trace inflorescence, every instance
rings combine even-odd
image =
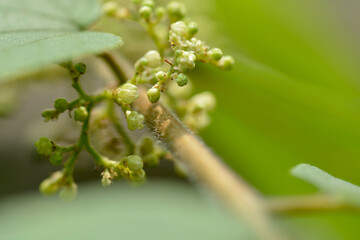
[[[81,151],[85,150],[93,157],[97,165],[102,168],[101,181],[104,186],[108,186],[115,178],[122,177],[135,182],[141,182],[145,181],[144,163],[149,166],[156,166],[159,162],[159,158],[165,154],[150,138],[144,138],[140,144],[135,146],[117,118],[114,111],[114,103],[121,107],[127,122],[127,128],[132,131],[144,128],[144,116],[133,109],[131,104],[139,97],[138,84],[150,86],[147,92],[148,100],[152,103],[157,103],[162,97],[164,103],[172,107],[187,125],[194,130],[206,127],[210,122],[209,111],[213,110],[217,101],[211,92],[205,92],[189,97],[191,90],[191,82],[186,73],[195,68],[198,62],[208,63],[224,70],[230,69],[234,64],[233,58],[224,54],[220,48],[211,48],[195,37],[198,31],[198,25],[189,19],[184,3],[171,2],[165,7],[160,6],[156,7],[152,0],[133,0],[131,6],[120,6],[114,2],[106,2],[103,7],[105,15],[121,20],[129,20],[136,21],[143,25],[157,46],[157,50],[150,50],[135,63],[135,70],[133,76],[129,79],[120,79],[121,85],[115,89],[107,90],[97,95],[89,95],[82,90],[79,80],[86,72],[86,65],[82,63],[73,65],[71,62],[62,64],[69,72],[73,87],[78,93],[79,97],[70,102],[63,98],[56,99],[53,109],[43,111],[42,115],[46,121],[56,120],[60,114],[67,112],[69,116],[82,125],[79,140],[74,145],[63,147],[44,137],[40,139],[35,143],[38,153],[48,156],[51,164],[58,166],[64,163],[64,169],[56,172],[42,182],[39,189],[45,194],[53,194],[59,192],[61,197],[68,199],[75,195],[77,189],[73,176],[74,165]],[[113,160],[101,155],[89,142],[89,133],[91,112],[99,102],[106,102],[108,106],[107,116],[128,147],[127,155],[119,159]],[[70,154],[69,158],[64,162],[63,157],[65,153]],[[160,29],[169,29],[164,32]]]

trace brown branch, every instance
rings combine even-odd
[[[320,212],[343,211],[349,211],[353,212],[355,211],[360,212],[360,209],[353,206],[347,204],[340,200],[330,196],[326,195],[319,195],[312,195],[296,196],[271,198],[267,200],[267,206],[270,211],[276,214],[286,215],[287,214],[303,214],[313,212]]]

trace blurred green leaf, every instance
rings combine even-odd
[[[37,193],[30,195],[17,196],[0,201],[0,239],[13,240],[17,239],[38,240],[53,240],[74,239],[78,240],[113,239],[137,240],[141,239],[172,240],[197,239],[215,240],[224,239],[230,240],[241,239],[253,239],[247,228],[239,221],[215,205],[205,201],[199,194],[187,185],[174,182],[161,183],[157,182],[150,182],[140,188],[135,188],[125,184],[116,184],[108,188],[102,188],[100,183],[87,186],[81,186],[79,195],[73,202],[63,203],[58,197],[48,198],[41,196]]]
[[[0,3],[0,76],[5,76],[15,73],[22,73],[28,70],[37,69],[52,63],[56,63],[64,61],[87,54],[98,53],[122,44],[121,38],[111,34],[88,31],[81,31],[90,26],[93,22],[99,18],[101,8],[97,0],[80,0],[76,1],[70,0],[55,1],[43,0],[5,0]]]
[[[321,191],[339,198],[342,200],[354,205],[360,206],[360,187],[353,184],[340,179],[334,177],[320,169],[314,166],[307,164],[299,164],[292,169],[291,172],[292,175],[309,183],[317,187]]]

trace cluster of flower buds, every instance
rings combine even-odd
[[[63,159],[63,155],[66,150],[62,147],[54,143],[47,138],[45,137],[43,137],[36,141],[35,146],[37,150],[38,153],[45,156],[49,156],[49,159],[50,163],[56,166],[58,166],[62,163]]]
[[[77,192],[77,185],[72,181],[73,180],[68,178],[64,171],[58,171],[54,173],[49,177],[42,181],[39,188],[41,192],[45,195],[52,195],[58,192],[59,192],[59,196],[65,201],[69,201],[73,199],[76,196]]]
[[[101,181],[104,186],[108,186],[113,182],[111,181],[115,179],[120,176],[121,176],[128,180],[133,181],[131,182],[141,183],[145,181],[145,172],[143,169],[143,165],[144,165],[143,161],[140,156],[134,155],[130,155],[123,158],[119,161],[114,161],[105,159],[106,162],[110,163],[101,174],[102,178]]]

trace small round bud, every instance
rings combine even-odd
[[[217,61],[221,59],[223,55],[222,50],[218,48],[214,48],[212,49],[208,52],[208,56],[213,60]]]
[[[152,8],[148,6],[144,6],[140,8],[139,12],[140,16],[144,19],[149,19],[152,11]]]
[[[143,167],[143,162],[141,158],[139,156],[135,155],[131,155],[126,157],[121,160],[125,166],[126,166],[132,171],[140,171]]]
[[[187,26],[186,25],[183,21],[179,21],[177,22],[176,22],[172,24],[171,25],[171,31],[177,35],[183,38],[187,38],[188,34],[189,31]]]
[[[138,97],[139,95],[137,86],[134,85],[130,83],[125,83],[113,92],[113,98],[117,103],[122,104],[120,103],[130,104],[135,101]]]
[[[59,98],[55,100],[54,104],[54,108],[55,108],[57,112],[61,113],[65,112],[68,108],[68,101],[66,99],[62,98]]]
[[[195,66],[196,56],[192,53],[188,51],[184,51],[178,58],[177,60],[180,68],[184,71],[187,70],[191,70],[195,68]]]
[[[57,110],[44,110],[41,114],[43,118],[44,116],[45,120],[45,121],[49,121],[49,120],[57,118],[58,114],[56,111]]]
[[[147,95],[149,100],[151,103],[155,103],[159,101],[160,97],[160,90],[158,88],[154,87],[150,88],[147,92]]]
[[[83,63],[79,62],[81,63],[77,63],[75,66],[75,69],[78,73],[82,75],[86,73],[87,66]]]
[[[54,173],[49,177],[42,181],[39,187],[40,192],[45,195],[50,195],[54,194],[60,190],[61,186],[61,181],[62,181],[64,177],[64,173],[62,171],[58,171]]]
[[[224,56],[218,61],[217,65],[220,69],[227,70],[229,70],[234,66],[235,62],[233,58],[234,57],[228,56]]]
[[[154,149],[154,147],[152,139],[148,137],[145,137],[142,141],[140,145],[140,152],[142,156],[143,156],[153,153]]]
[[[181,87],[186,85],[188,83],[188,79],[186,75],[182,73],[180,74],[179,74],[176,80],[176,81],[178,85],[179,86]]]
[[[62,162],[63,158],[62,156],[62,152],[60,151],[56,151],[50,156],[49,160],[52,165],[59,166]]]
[[[53,150],[53,146],[54,147],[52,143],[49,139],[45,137],[41,137],[40,139],[36,141],[35,146],[37,150],[38,153],[46,156],[50,156]]]
[[[194,35],[198,32],[198,24],[194,22],[192,22],[188,24],[188,28],[189,34],[193,36]]]
[[[169,17],[171,21],[171,22],[175,22],[180,20],[184,18],[186,14],[186,8],[184,4],[179,2],[171,2],[166,6]]]
[[[72,182],[69,186],[65,186],[61,191],[59,194],[60,197],[63,201],[68,202],[74,200],[77,194],[77,186],[76,184]]]
[[[88,113],[87,109],[83,106],[80,107],[75,109],[74,112],[74,120],[76,121],[83,122],[87,119],[88,115]]]
[[[148,65],[149,63],[149,61],[144,57],[140,58],[135,64],[135,68],[138,69],[143,68],[143,67]]]
[[[197,94],[196,95],[192,97],[190,101],[191,101],[192,108],[195,110],[198,109],[202,110],[203,109],[207,111],[210,111],[214,109],[216,105],[216,99],[214,95],[210,92],[205,92]]]
[[[160,54],[156,51],[155,50],[151,50],[147,52],[144,57],[145,58],[148,60],[148,63],[150,67],[155,68],[161,65],[161,58]]]
[[[118,6],[116,2],[111,1],[106,3],[103,6],[103,12],[108,16],[115,16],[116,12],[118,8]]]
[[[141,170],[136,172],[134,171],[130,172],[130,180],[136,182],[141,183],[145,181],[145,172],[142,168]]]
[[[155,78],[159,81],[161,81],[165,79],[166,75],[167,74],[163,71],[160,71],[155,74]]]
[[[165,14],[166,10],[165,8],[160,6],[161,7],[157,7],[155,10],[156,17],[159,19],[163,18]]]
[[[144,163],[146,163],[147,166],[152,167],[157,166],[159,163],[159,157],[158,157],[154,154],[150,154],[146,155],[143,159]]]
[[[138,129],[142,129],[144,126],[144,122],[143,124],[144,118],[144,116],[135,111],[131,111],[129,115],[127,117],[128,129],[132,131]]]
[[[154,6],[154,1],[152,0],[144,0],[142,3],[143,6],[147,6],[151,8],[155,7]]]

